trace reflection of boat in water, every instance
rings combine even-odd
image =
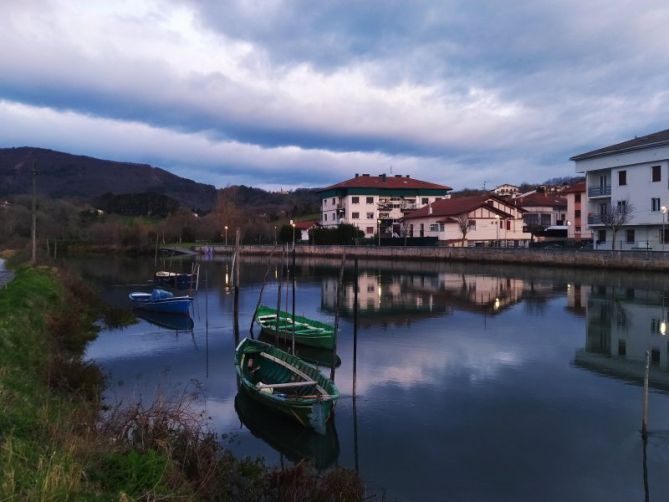
[[[295,344],[295,355],[304,361],[310,363],[320,366],[330,367],[332,363],[332,350]],[[258,339],[267,343],[274,345],[287,352],[291,352],[291,342],[279,340],[279,344],[276,344],[274,335],[270,335],[262,331],[258,338]],[[336,356],[335,361],[335,367],[339,367],[341,364],[341,360],[339,356]]]
[[[295,329],[293,334],[293,317],[290,313],[283,311],[279,311],[278,335],[280,339],[287,341],[291,341],[294,334],[296,344],[307,345],[313,347],[332,349],[334,345],[334,328],[327,324],[301,316],[294,315]],[[256,311],[256,320],[261,327],[263,332],[269,335],[276,335],[277,329],[277,310],[272,308],[260,305]]]
[[[155,312],[139,309],[135,309],[134,312],[137,317],[157,326],[163,328],[176,331],[189,331],[193,329],[194,325],[193,319],[188,315],[176,315],[167,313]]]
[[[327,423],[332,417],[332,413],[339,396],[339,391],[333,382],[322,375],[317,368],[292,355],[264,342],[246,338],[236,347],[235,364],[241,387],[256,401],[272,409],[292,417],[305,427],[313,429],[324,435]]]
[[[312,430],[303,427],[288,418],[276,413],[268,413],[266,408],[257,403],[244,393],[239,391],[235,399],[235,409],[241,421],[253,435],[261,439],[292,462],[298,462],[302,460],[311,460],[317,469],[325,469],[334,463],[339,455],[339,443],[333,419],[326,424],[325,434],[318,434]]]

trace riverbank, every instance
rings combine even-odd
[[[657,271],[669,272],[669,253],[646,251],[599,251],[568,249],[485,248],[387,246],[385,247],[363,246],[330,246],[296,245],[296,255],[303,257],[318,258],[336,258],[346,254],[347,258],[394,260],[514,264],[530,265],[540,267],[546,266],[597,269]],[[269,255],[275,247],[264,245],[246,245],[241,247],[241,255]],[[229,254],[234,251],[234,246],[223,246],[210,245],[193,247],[199,253]]]
[[[360,500],[363,495],[362,483],[352,471],[336,468],[319,475],[306,465],[280,470],[268,469],[260,459],[236,459],[222,447],[214,434],[208,432],[206,418],[191,412],[187,401],[167,397],[146,405],[135,404],[110,409],[99,398],[105,381],[96,365],[82,361],[84,346],[97,335],[93,322],[101,314],[96,293],[74,275],[49,267],[22,267],[17,270],[15,279],[0,291],[0,419],[0,500],[71,500],[100,498],[110,500],[145,500],[179,498],[187,500]]]

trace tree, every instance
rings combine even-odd
[[[467,213],[462,214],[457,216],[456,219],[459,228],[462,235],[462,247],[464,247],[467,233],[471,227],[470,221],[469,217]]]
[[[601,222],[606,228],[611,230],[612,234],[612,250],[615,250],[615,240],[617,231],[623,226],[629,222],[634,211],[633,205],[626,199],[617,202],[615,205],[611,203],[601,206],[600,214]]]

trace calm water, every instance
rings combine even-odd
[[[669,297],[663,290],[668,276],[424,263],[361,262],[358,281],[360,314],[355,375],[352,314],[354,275],[347,269],[336,382],[342,394],[332,428],[325,437],[313,435],[238,398],[233,362],[232,295],[226,284],[229,265],[226,261],[202,262],[200,290],[194,305],[194,329],[175,325],[176,330],[144,320],[123,329],[103,330],[86,355],[100,364],[111,377],[106,399],[130,401],[202,387],[196,405],[205,408],[217,432],[227,435],[226,444],[238,455],[263,456],[271,464],[286,464],[311,455],[321,469],[334,464],[358,469],[366,483],[391,500],[595,500],[618,501],[644,500],[644,474],[647,478],[650,500],[666,500],[669,485],[669,397],[662,389],[669,388],[669,344],[665,335]],[[150,288],[153,260],[100,259],[73,260],[72,264],[99,285],[107,302],[129,309],[128,292]],[[296,313],[331,322],[334,316],[334,298],[339,261],[298,262]],[[240,307],[241,336],[247,333],[267,261],[243,261]],[[650,435],[645,472],[640,434],[641,388],[637,381],[646,349],[652,350],[654,370],[650,404]],[[276,306],[276,283],[265,289],[265,303]],[[188,271],[189,261],[170,261],[165,268]]]

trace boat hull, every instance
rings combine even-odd
[[[134,308],[154,312],[170,314],[188,315],[192,301],[192,297],[186,296],[175,297],[173,296],[156,298],[155,292],[152,294],[139,292],[129,294],[130,299],[133,303]]]
[[[272,410],[291,417],[305,427],[310,428],[321,434],[325,434],[327,421],[331,418],[335,404],[339,396],[339,392],[333,382],[324,377],[317,369],[298,358],[271,345],[257,340],[243,339],[237,348],[235,354],[235,364],[241,390],[255,401]]]
[[[296,329],[294,335],[296,344],[323,349],[334,349],[334,327],[300,316],[295,316]],[[262,306],[257,309],[256,319],[261,327],[261,332],[268,337],[277,337],[276,322],[276,309],[272,309],[268,307]],[[293,334],[292,325],[292,316],[289,312],[280,311],[278,337],[283,343],[292,343]],[[300,331],[305,331],[305,333],[300,333]]]

